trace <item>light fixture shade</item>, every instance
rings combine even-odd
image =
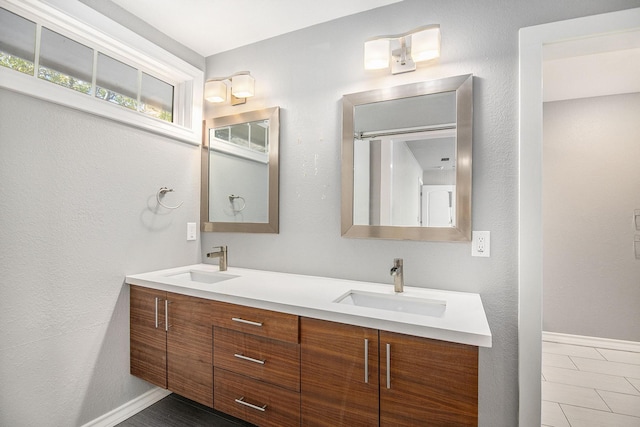
[[[433,25],[411,34],[411,56],[414,62],[427,61],[436,58],[440,56],[440,29],[439,25]]]
[[[240,98],[245,98],[249,97],[254,96],[255,83],[255,79],[251,75],[247,74],[241,74],[232,77],[232,93],[235,97]]]
[[[390,56],[389,45],[389,40],[384,38],[380,39],[376,39],[365,41],[364,48],[364,68],[369,70],[376,69],[380,69],[389,67]]]
[[[205,83],[204,97],[207,101],[217,103],[226,101],[227,91],[227,85],[222,81],[209,81]]]

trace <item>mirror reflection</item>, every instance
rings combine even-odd
[[[206,120],[203,147],[202,182],[202,215],[203,231],[278,232],[278,168],[279,108],[274,108]]]
[[[354,224],[369,225],[447,227],[455,226],[455,183],[456,145],[456,104],[455,91],[355,106],[354,111]]]
[[[471,146],[472,124],[472,75],[465,75],[443,79],[347,95],[343,96],[343,148],[342,235],[349,237],[372,237],[396,239],[457,241],[471,239]]]

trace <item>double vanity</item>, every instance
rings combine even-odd
[[[476,426],[478,413],[478,347],[491,347],[491,335],[480,297],[476,294],[411,287],[405,287],[403,293],[395,293],[392,285],[263,271],[231,267],[226,272],[213,265],[200,264],[130,276],[125,278],[131,289],[131,373],[163,388],[259,426],[364,426],[385,425]]]
[[[491,347],[491,335],[480,297],[476,294],[402,286],[402,260],[397,259],[392,270],[394,285],[380,284],[226,267],[226,248],[206,255],[220,258],[220,267],[202,264],[129,276],[126,282],[131,285],[131,373],[163,388],[259,426],[476,426],[478,422],[478,347]],[[473,82],[471,74],[343,95],[341,232],[344,237],[429,241],[465,242],[471,240],[471,209]],[[204,120],[201,156],[201,232],[279,233],[279,106]]]

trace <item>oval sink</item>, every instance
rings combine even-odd
[[[239,276],[236,275],[224,274],[214,272],[194,270],[190,270],[188,271],[179,273],[167,276],[167,277],[183,281],[200,282],[198,283],[212,284],[231,279]]]
[[[446,301],[422,298],[409,296],[402,294],[386,294],[371,292],[351,290],[333,302],[344,304],[398,312],[437,317],[443,315],[446,309]]]

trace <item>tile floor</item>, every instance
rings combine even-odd
[[[640,427],[640,352],[634,352],[559,343],[548,341],[542,341],[542,427]]]

